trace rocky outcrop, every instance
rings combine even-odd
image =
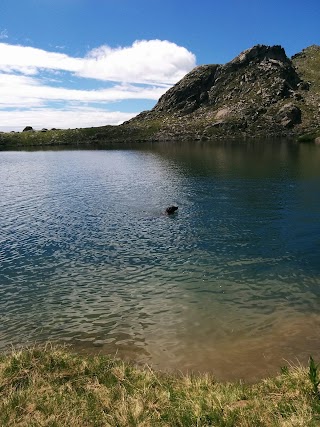
[[[225,65],[206,65],[197,67],[160,98],[158,103],[152,111],[157,112],[165,111],[172,112],[178,111],[187,115],[203,105],[212,107],[223,104],[224,109],[232,107],[232,102],[247,101],[254,97],[264,104],[274,103],[277,99],[289,97],[296,89],[301,80],[297,74],[290,60],[286,57],[284,49],[279,46],[270,47],[259,45],[243,52],[233,60]]]
[[[295,125],[301,123],[301,112],[300,108],[295,105],[291,103],[287,103],[282,107],[280,109],[276,117],[275,117],[278,122],[284,127],[287,128],[291,128]]]
[[[197,67],[189,73],[179,82],[162,96],[153,110],[155,112],[180,112],[183,114],[188,114],[196,110],[200,106],[208,101],[208,93],[214,84],[216,75],[220,65],[204,65]]]
[[[284,49],[280,46],[272,46],[258,45],[243,52],[227,64],[221,65],[215,64],[198,66],[164,94],[154,108],[150,111],[142,113],[125,125],[130,125],[146,127],[157,124],[158,129],[153,135],[153,139],[206,139],[230,137],[279,136],[294,136],[304,132],[310,124],[309,115],[314,115],[313,125],[319,124],[319,112],[314,104],[310,109],[310,96],[313,86],[312,79],[306,80],[304,75],[286,55]],[[315,99],[319,100],[320,87]],[[304,51],[305,56],[309,53]]]

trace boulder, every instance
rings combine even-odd
[[[23,132],[32,131],[34,131],[34,129],[30,126],[26,126],[23,130]]]
[[[298,88],[304,91],[309,91],[310,87],[310,82],[302,81],[297,85],[298,87]]]
[[[301,123],[301,112],[300,108],[295,105],[291,103],[288,103],[281,107],[276,117],[276,119],[282,126],[287,128],[291,128],[295,125]]]

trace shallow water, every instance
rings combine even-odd
[[[309,354],[319,356],[320,301],[320,146],[284,143],[260,143],[251,144],[163,144],[123,146],[111,149],[20,152],[0,152],[0,348],[48,340],[71,343],[78,351],[112,353],[140,362],[147,362],[159,369],[178,370],[211,371],[220,379],[244,378],[252,380],[276,371],[288,360],[306,362]],[[165,206],[179,205],[178,213],[171,217],[164,215]]]

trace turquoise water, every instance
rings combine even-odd
[[[174,144],[132,145],[100,150],[14,151],[0,152],[0,348],[49,340],[72,344],[76,350],[91,353],[116,353],[122,357],[150,364],[160,369],[210,371],[221,379],[244,378],[253,379],[279,369],[288,360],[305,362],[309,354],[319,355],[320,309],[320,146],[257,142],[253,144]],[[179,206],[178,213],[171,217],[164,215],[165,208],[173,203]]]

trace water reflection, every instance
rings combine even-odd
[[[82,351],[118,352],[121,356],[152,364],[163,369],[212,370],[219,378],[256,377],[283,365],[282,358],[306,358],[308,354],[318,352],[320,267],[319,263],[320,201],[319,146],[286,144],[157,144],[109,150],[79,151],[0,152],[1,199],[0,270],[0,308],[2,315],[0,330],[0,346],[52,339],[71,343]],[[163,215],[164,208],[172,203],[179,206],[178,214],[172,217]]]

